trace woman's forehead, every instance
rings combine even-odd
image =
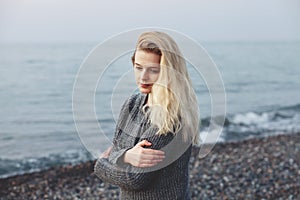
[[[150,65],[150,66],[159,67],[160,61],[160,56],[154,53],[141,50],[137,50],[135,54],[135,64],[146,67]]]

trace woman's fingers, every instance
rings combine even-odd
[[[150,164],[141,164],[137,167],[141,168],[152,167],[153,167],[159,163],[152,163]]]
[[[148,155],[152,155],[156,156],[154,155],[160,156],[164,156],[165,154],[165,152],[160,150],[149,149],[145,149],[144,147],[143,152],[144,154]]]
[[[140,156],[139,163],[139,167],[152,167],[156,165],[160,162],[165,158],[164,152],[163,151],[148,149],[143,149],[143,153]]]
[[[147,151],[151,149],[146,149],[148,150],[143,151],[143,154],[141,154],[141,159],[153,161],[162,161],[165,157],[164,153],[165,152],[156,150],[154,151]]]
[[[108,158],[111,152],[112,148],[113,147],[110,147],[102,153],[100,157],[101,158]]]
[[[142,147],[147,146],[151,146],[152,145],[149,141],[145,140],[143,140],[136,145]]]
[[[164,152],[159,150],[149,149],[144,148],[140,151],[142,151],[142,153],[154,155],[164,155]],[[152,145],[149,141],[145,140],[144,140],[140,142],[135,146],[143,147],[146,146],[150,146]]]
[[[163,160],[143,160],[143,161],[139,163],[137,167],[152,167],[156,165]]]

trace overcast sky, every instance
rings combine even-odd
[[[209,0],[154,0],[150,1],[134,0],[126,1],[118,0],[5,0],[0,0],[0,42],[47,42],[64,41],[77,42],[102,41],[108,37],[123,31],[140,27],[156,27],[173,29],[186,34],[200,41],[241,40],[300,40],[300,0]]]

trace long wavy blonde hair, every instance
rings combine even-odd
[[[197,100],[194,89],[193,88],[188,73],[185,60],[176,43],[170,36],[165,33],[156,31],[142,33],[139,38],[132,59],[133,65],[134,63],[136,50],[141,50],[154,53],[161,56],[160,59],[160,72],[158,80],[154,84],[148,98],[152,105],[150,107],[147,113],[151,122],[152,123],[158,126],[159,130],[157,134],[166,134],[170,132],[176,133],[183,128],[182,134],[185,140],[191,141],[195,144],[198,144],[199,138],[199,116]]]

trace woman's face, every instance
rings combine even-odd
[[[135,79],[141,93],[146,93],[144,94],[150,93],[153,85],[157,80],[159,76],[160,72],[160,56],[154,53],[148,52],[141,50],[137,50],[135,54],[134,69]]]

